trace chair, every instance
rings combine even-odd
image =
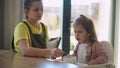
[[[100,43],[101,43],[108,57],[108,63],[113,63],[113,48],[111,44],[109,42],[105,41],[101,41]]]
[[[104,64],[92,65],[85,66],[84,68],[115,68],[115,65],[113,63],[113,48],[111,44],[109,42],[105,41],[100,41],[100,42],[102,45],[108,57],[108,63]]]

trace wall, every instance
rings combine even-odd
[[[4,0],[0,0],[0,49],[3,49],[4,45],[4,41],[3,43],[4,39]]]
[[[5,7],[4,12],[5,10],[4,17],[4,49],[11,49],[11,43],[13,35],[15,25],[20,21],[22,20],[22,10],[21,6],[22,8],[21,4],[23,0],[4,0],[5,2]]]

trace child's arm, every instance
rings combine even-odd
[[[108,58],[103,48],[102,49],[102,45],[98,44],[100,45],[95,45],[94,49],[95,47],[95,53],[97,57],[97,58],[92,60],[88,62],[88,65],[101,64],[102,64],[106,63]]]

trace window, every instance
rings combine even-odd
[[[56,37],[61,36],[61,31],[62,27],[61,29],[61,24],[62,10],[62,0],[43,0],[44,11],[42,21],[43,22],[47,25],[49,30],[48,30],[50,38],[51,37]],[[49,3],[48,4],[48,2],[49,2]]]

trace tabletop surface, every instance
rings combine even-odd
[[[0,50],[0,68],[114,68],[116,67],[112,64],[107,64],[95,65],[83,66],[74,64],[66,63],[62,61],[54,60],[56,59],[52,60],[49,60],[44,58],[32,57],[25,57],[18,53],[14,53],[13,51],[7,50]]]
[[[25,57],[20,54],[12,52],[13,51],[5,50],[0,50],[0,68],[83,68],[78,66],[78,65],[67,63],[60,61],[52,60],[48,60],[43,58],[31,57]]]

